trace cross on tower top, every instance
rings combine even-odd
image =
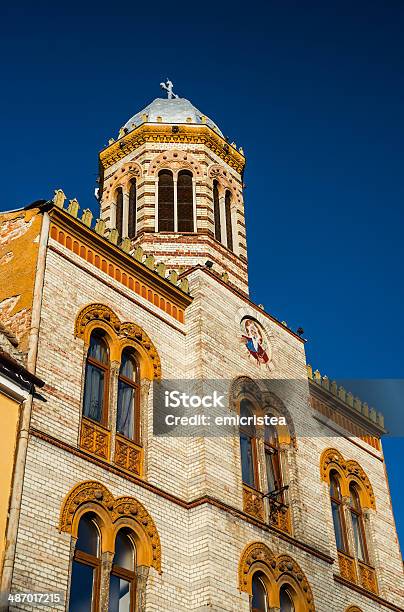
[[[160,87],[166,91],[167,91],[167,95],[168,99],[178,98],[178,94],[177,96],[173,91],[173,83],[167,78],[165,84],[164,82],[160,83]]]

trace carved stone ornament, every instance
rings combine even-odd
[[[76,514],[85,503],[97,512],[97,507],[103,510],[103,514],[109,517],[111,528],[120,518],[127,518],[136,523],[143,532],[150,546],[151,556],[151,566],[161,573],[161,548],[159,535],[153,519],[141,503],[132,497],[121,497],[115,498],[105,486],[95,481],[86,481],[78,484],[71,490],[65,499],[61,510],[59,526],[60,531],[72,534],[74,518]]]
[[[242,200],[242,193],[236,181],[228,171],[219,164],[212,164],[208,170],[208,177],[212,180],[217,180],[219,185],[219,191],[220,195],[228,189],[236,199],[240,204]]]
[[[136,162],[132,161],[123,165],[110,176],[105,182],[102,201],[108,201],[113,196],[115,191],[118,187],[122,187],[124,191],[128,191],[128,185],[131,179],[136,178],[140,178],[142,175],[142,167]]]
[[[308,612],[315,612],[315,607],[311,588],[304,573],[297,562],[293,558],[286,554],[275,556],[272,552],[265,544],[258,542],[254,542],[245,548],[240,559],[239,566],[239,590],[251,594],[252,589],[251,578],[258,565],[260,571],[264,572],[270,582],[276,584],[283,583],[285,576],[299,593],[300,599],[304,601],[304,604]]]
[[[102,328],[109,332],[114,342],[120,344],[130,341],[141,347],[147,355],[152,365],[153,371],[153,378],[159,379],[161,376],[161,364],[159,355],[152,341],[143,329],[136,324],[131,322],[121,322],[115,313],[107,305],[98,303],[88,305],[81,310],[76,319],[74,332],[76,337],[83,338],[86,342],[87,331],[90,324],[93,329],[93,322],[99,323]]]
[[[375,497],[372,486],[366,474],[360,465],[356,461],[352,460],[346,461],[342,455],[337,449],[330,448],[323,451],[320,461],[321,479],[329,484],[330,480],[330,473],[334,468],[342,477],[341,487],[343,496],[349,496],[349,483],[354,482],[358,485],[361,496],[361,501],[363,508],[369,508],[376,509]]]
[[[156,176],[161,169],[169,169],[176,173],[183,169],[190,170],[193,174],[195,178],[200,178],[204,175],[202,169],[199,163],[193,155],[186,151],[174,149],[165,151],[159,154],[153,159],[151,161],[149,167],[149,175]]]

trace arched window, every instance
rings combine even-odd
[[[295,612],[295,607],[293,601],[293,596],[288,586],[287,585],[283,585],[280,590],[280,612]]]
[[[281,489],[282,485],[281,469],[279,451],[279,444],[277,430],[275,426],[270,424],[265,426],[264,441],[267,482],[268,492],[277,491]],[[277,497],[278,501],[282,501],[282,497],[281,494]],[[267,415],[270,417],[273,415]]]
[[[350,511],[353,530],[354,543],[356,555],[359,560],[367,563],[368,561],[363,515],[359,496],[355,485],[351,484],[349,488],[350,494]]]
[[[84,515],[80,520],[78,531],[78,539],[76,544],[72,566],[71,584],[70,593],[69,612],[95,612],[98,608],[100,573],[100,535],[94,515],[90,513]]]
[[[214,216],[215,238],[216,240],[221,241],[221,229],[220,208],[218,182],[216,179],[213,183],[213,196]]]
[[[133,350],[127,348],[122,351],[121,363],[118,380],[118,394],[117,421],[116,432],[128,438],[139,442],[139,365]]]
[[[269,612],[268,601],[268,597],[264,581],[260,572],[255,572],[252,579],[252,612]]]
[[[172,172],[168,170],[162,170],[159,172],[158,185],[158,231],[174,231],[174,185]]]
[[[253,422],[253,408],[251,403],[247,400],[243,399],[240,404],[240,432],[239,430],[242,475],[243,483],[253,488],[257,488],[257,476],[256,453],[256,431]]]
[[[225,196],[225,209],[226,227],[227,243],[227,247],[231,250],[233,250],[233,238],[232,231],[231,208],[231,193],[227,189]]]
[[[131,239],[135,237],[136,235],[137,207],[137,192],[136,179],[132,179],[130,183],[129,192],[129,199],[128,222],[128,237]]]
[[[194,232],[193,206],[193,190],[192,173],[186,170],[184,170],[179,172],[177,186],[177,206],[178,228],[178,232]]]
[[[122,187],[118,187],[116,191],[115,199],[116,205],[116,224],[115,224],[117,231],[118,229],[119,236],[122,236],[123,228],[123,192]]]
[[[135,547],[129,531],[125,529],[121,529],[116,536],[115,545],[115,551],[110,578],[109,603],[109,612],[132,612],[135,608],[135,600],[136,586],[135,582],[136,554]]]
[[[87,355],[85,377],[84,393],[83,412],[84,416],[105,425],[107,424],[108,389],[109,367],[109,353],[108,346],[104,338],[102,330],[96,330],[92,332],[90,339],[90,344]]]
[[[347,551],[345,527],[345,523],[343,513],[342,498],[339,478],[336,472],[332,472],[330,475],[330,493],[332,513],[333,522],[337,549],[343,552]]]

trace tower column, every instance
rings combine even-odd
[[[125,191],[124,193],[123,191],[123,211],[122,230],[122,234],[121,239],[122,239],[128,236],[128,230],[129,208],[129,192]]]
[[[110,219],[109,221],[110,225],[110,229],[112,229],[116,228],[116,203],[115,201],[111,201],[110,204]]]

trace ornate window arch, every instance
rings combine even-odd
[[[287,499],[284,492],[288,484],[284,475],[286,460],[282,455],[291,447],[292,438],[289,431],[290,416],[282,408],[283,404],[262,383],[263,389],[254,381],[248,377],[242,376],[233,381],[230,388],[230,408],[240,415],[239,437],[240,441],[240,458],[243,493],[243,507],[245,512],[254,516],[260,520],[268,522],[273,526],[283,531],[291,532],[290,510],[286,503]],[[254,416],[254,421],[246,428],[240,418],[249,416]],[[283,416],[287,425],[275,425],[272,418],[275,414],[277,418]]]
[[[352,605],[347,608],[345,612],[362,612],[362,611],[358,606],[354,605]]]
[[[373,489],[368,477],[363,469],[357,461],[353,460],[345,460],[341,453],[336,448],[329,448],[323,451],[320,460],[320,471],[322,480],[330,485],[330,473],[334,470],[341,476],[341,492],[343,497],[350,497],[349,487],[351,483],[356,483],[361,502],[362,508],[369,508],[376,510],[376,504]]]
[[[378,592],[376,573],[371,563],[368,544],[371,540],[370,533],[366,528],[363,511],[377,510],[373,489],[368,477],[358,462],[354,460],[345,460],[342,454],[335,448],[328,448],[323,451],[320,461],[320,469],[321,479],[328,485],[330,494],[334,528],[336,539],[338,559],[341,576],[351,582],[360,584],[365,589],[374,593]],[[338,485],[338,491],[339,499],[335,498],[336,485]],[[341,525],[342,537],[338,536]],[[341,537],[345,541],[341,548]],[[340,518],[336,520],[337,513]]]
[[[311,587],[299,565],[290,555],[275,555],[264,543],[254,542],[245,547],[239,562],[239,591],[248,593],[252,598],[253,592],[253,577],[257,573],[265,585],[265,589],[268,597],[268,608],[279,608],[282,590],[288,589],[293,600],[295,612],[315,612],[315,607]]]
[[[104,190],[102,196],[102,202],[109,202],[116,188],[120,186],[124,192],[128,191],[131,180],[136,179],[140,179],[142,176],[142,167],[137,162],[131,161],[118,168],[115,172],[104,185]]]
[[[143,475],[144,459],[144,447],[146,443],[148,404],[148,394],[151,380],[161,378],[161,363],[157,350],[147,333],[134,322],[122,322],[110,307],[96,302],[84,307],[78,314],[75,324],[75,336],[83,341],[86,358],[83,391],[83,407],[88,406],[87,395],[92,399],[96,395],[95,391],[87,393],[89,373],[94,377],[101,372],[103,376],[104,401],[108,408],[103,419],[94,419],[94,415],[87,409],[83,411],[80,427],[79,445],[85,451],[106,461],[112,460],[117,466],[138,476]],[[94,334],[102,334],[108,347],[109,367],[101,370],[102,364],[89,360],[88,355],[91,349],[91,340]],[[99,405],[94,404],[94,413]],[[97,390],[97,384],[91,386]]]
[[[95,481],[86,481],[77,484],[67,495],[62,504],[59,525],[59,531],[70,534],[77,542],[83,518],[90,516],[96,524],[100,534],[98,554],[93,559],[84,557],[84,562],[93,563],[99,573],[99,581],[101,585],[95,597],[100,593],[106,600],[101,602],[101,609],[107,600],[112,574],[124,577],[134,588],[136,567],[140,567],[144,570],[153,567],[161,574],[161,551],[160,538],[153,519],[141,503],[132,497],[121,497],[115,498],[103,484]],[[129,568],[115,555],[120,533],[128,534],[131,540],[136,558],[136,566]],[[136,596],[141,597],[142,593],[133,594],[131,611],[135,608],[133,602]],[[145,582],[138,584],[137,591],[145,589]],[[78,560],[83,560],[79,551]],[[118,560],[119,564],[114,565],[114,561]],[[76,551],[73,558],[77,559]],[[98,558],[102,561],[97,564]]]
[[[75,337],[82,339],[86,347],[88,346],[91,333],[95,328],[100,328],[104,330],[108,336],[110,343],[111,361],[120,361],[121,353],[124,346],[133,346],[138,352],[140,359],[140,376],[151,379],[161,377],[161,364],[159,355],[152,341],[146,332],[136,324],[132,322],[122,322],[110,307],[101,303],[92,303],[81,309],[76,318],[74,332]]]

